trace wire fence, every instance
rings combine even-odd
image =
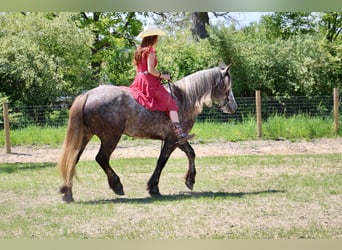
[[[307,97],[303,96],[287,97],[272,97],[267,96],[262,97],[261,106],[261,111],[263,120],[267,120],[269,116],[280,115],[287,117],[300,114],[319,117],[328,118],[333,117],[334,110],[333,108],[334,104],[333,96],[321,96]],[[12,129],[24,128],[31,125],[38,126],[59,127],[66,126],[68,118],[68,112],[70,104],[42,106],[23,106],[9,107],[9,116],[11,130]],[[198,116],[197,121],[224,122],[240,122],[247,118],[256,117],[256,102],[255,97],[237,97],[236,100],[238,107],[236,114],[228,115],[222,112],[216,107],[204,108],[202,113]],[[0,122],[0,129],[3,129],[2,116]],[[341,99],[339,99],[339,103],[341,103]]]
[[[285,97],[273,97],[265,96],[267,97],[262,97],[261,110],[263,120],[267,120],[270,116],[279,115],[289,117],[299,114],[326,118],[333,116],[333,96],[323,96],[307,97],[303,96]],[[227,122],[232,121],[243,121],[244,119],[256,116],[256,97],[241,97],[236,99],[238,106],[236,113],[229,115],[222,113],[218,108],[205,108],[202,113],[198,117],[199,121]]]

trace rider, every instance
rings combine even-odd
[[[136,67],[137,74],[134,80],[130,87],[132,91],[131,91],[135,99],[143,106],[152,111],[164,111],[168,112],[173,128],[178,140],[178,143],[182,143],[194,137],[193,133],[190,135],[183,131],[180,124],[178,113],[178,108],[176,102],[169,93],[161,84],[161,79],[170,80],[170,75],[159,72],[156,68],[157,63],[156,50],[154,47],[158,41],[158,37],[166,34],[165,31],[155,27],[151,27],[147,26],[137,37],[142,38],[141,45],[135,50],[133,61]]]

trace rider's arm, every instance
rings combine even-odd
[[[152,75],[161,79],[163,79],[170,80],[170,76],[167,74],[163,74],[157,71],[154,66],[155,65],[155,61],[156,53],[154,52],[150,52],[148,56],[148,62],[147,60],[148,66],[148,72]]]

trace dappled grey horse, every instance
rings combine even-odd
[[[158,184],[161,173],[172,152],[178,147],[186,154],[189,164],[185,179],[186,186],[192,191],[196,174],[195,163],[195,153],[188,141],[183,144],[177,143],[177,139],[168,116],[165,112],[156,111],[152,112],[137,103],[127,87],[121,87],[109,85],[104,85],[93,89],[77,97],[70,110],[68,125],[61,156],[59,160],[58,165],[63,181],[60,191],[63,195],[62,199],[66,202],[74,201],[72,193],[73,178],[75,174],[75,168],[83,151],[94,134],[99,137],[101,144],[96,160],[107,175],[110,188],[118,195],[124,195],[123,187],[118,176],[111,167],[109,163],[110,157],[123,134],[133,137],[162,140],[163,143],[156,167],[147,185],[148,192],[152,196],[160,195]],[[232,84],[229,66],[223,68],[217,67],[196,72],[180,80],[169,86],[165,86],[173,95],[178,105],[181,124],[184,131],[190,132],[197,117],[205,105],[217,104],[224,113],[234,113],[237,108],[232,89]]]

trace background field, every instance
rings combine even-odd
[[[342,129],[335,133],[332,118],[312,117],[304,115],[297,115],[289,117],[275,115],[263,122],[263,139],[279,139],[279,138],[291,140],[319,138],[332,138],[342,136]],[[234,141],[253,140],[257,138],[256,131],[256,122],[254,117],[247,117],[241,122],[196,122],[192,131],[196,134],[195,142],[203,143],[221,140],[228,141]],[[11,131],[11,145],[15,146],[20,145],[45,145],[60,146],[64,139],[66,128],[65,126],[57,127],[43,127],[31,125],[22,129],[15,129]],[[5,142],[4,131],[0,132],[0,146],[4,146]],[[131,140],[129,137],[123,136],[121,140]]]
[[[149,198],[146,189],[146,184],[155,166],[156,158],[151,152],[137,158],[117,158],[118,152],[114,153],[115,157],[111,162],[113,167],[120,176],[126,193],[125,197],[117,197],[109,188],[104,173],[94,160],[80,162],[77,168],[80,181],[75,181],[74,190],[75,203],[68,205],[63,203],[57,191],[60,183],[55,164],[58,150],[65,136],[65,127],[45,127],[33,126],[11,130],[11,141],[13,146],[13,155],[4,155],[5,160],[11,158],[11,162],[23,163],[0,164],[0,239],[7,239],[147,239],[201,238],[210,239],[263,239],[292,238],[329,239],[342,238],[342,178],[341,155],[338,144],[341,133],[334,132],[332,119],[302,115],[288,117],[275,115],[263,122],[263,138],[284,141],[291,148],[291,152],[283,146],[283,150],[295,155],[282,155],[287,152],[280,152],[281,147],[273,148],[268,143],[264,145],[272,155],[243,155],[230,153],[223,156],[209,157],[199,146],[208,144],[212,151],[224,151],[219,142],[232,141],[244,148],[246,152],[258,153],[259,147],[246,141],[256,139],[256,123],[254,117],[247,117],[241,122],[196,122],[193,131],[196,135],[193,146],[200,152],[196,161],[197,167],[197,177],[194,191],[190,192],[183,183],[187,164],[186,156],[171,158],[161,176],[160,187],[163,197],[159,198]],[[301,143],[297,143],[295,148],[290,141],[314,140],[318,138],[328,138],[333,145],[327,144],[313,154]],[[158,147],[123,136],[120,151],[130,144],[135,151],[151,150],[158,151]],[[36,164],[21,160],[30,155],[39,159]],[[50,158],[39,158],[40,154],[48,155],[50,150],[54,152]],[[98,140],[94,138],[91,147],[98,145]],[[0,145],[4,145],[3,137],[0,135]],[[38,149],[42,152],[33,154]],[[324,140],[317,140],[316,144]],[[48,159],[45,164],[43,159]]]
[[[97,238],[124,239],[143,238],[162,239],[185,238],[237,238],[241,239],[278,238],[317,238],[321,239],[342,238],[342,215],[341,211],[342,187],[341,154],[326,154],[322,155],[265,156],[206,157],[196,159],[198,173],[194,191],[190,193],[185,186],[183,179],[188,161],[184,158],[171,159],[163,173],[160,182],[160,189],[164,196],[160,198],[150,198],[145,190],[146,183],[152,172],[155,162],[155,158],[141,158],[119,159],[112,161],[112,165],[121,177],[126,193],[125,197],[117,197],[110,191],[104,174],[95,162],[81,162],[77,167],[80,182],[76,181],[74,187],[75,204],[63,204],[57,191],[60,183],[54,163],[0,164],[0,238],[13,238],[17,239],[40,238],[48,239],[57,238]]]

